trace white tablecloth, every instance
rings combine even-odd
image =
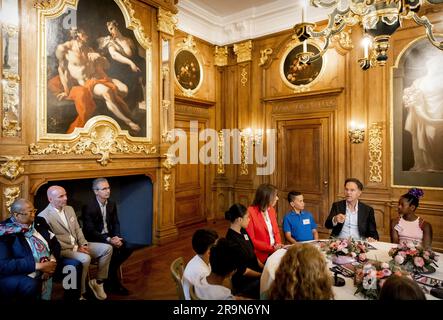
[[[260,293],[262,297],[265,296],[275,278],[275,273],[279,265],[282,258],[286,253],[286,249],[279,249],[272,254],[267,260],[262,273],[260,284]],[[355,289],[353,278],[341,277],[345,279],[346,284],[342,287],[333,287],[333,292],[334,290],[336,300],[362,300],[366,298],[360,294],[354,295]],[[380,261],[387,262],[391,260],[391,258],[388,254],[389,249],[398,245],[396,244],[381,242],[371,242],[370,244],[374,246],[377,250],[369,250],[367,253],[367,258]],[[438,263],[437,261],[438,267],[435,273],[429,275],[430,277],[443,280],[442,258],[440,255]],[[426,293],[426,299],[433,300],[438,299]],[[327,258],[328,268],[333,266],[332,262]]]

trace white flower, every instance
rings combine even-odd
[[[389,264],[385,262],[384,261],[381,265],[381,268],[384,269],[388,269],[389,268]]]
[[[394,259],[397,264],[401,264],[404,263],[404,259],[405,260],[403,256],[399,255],[396,255]]]

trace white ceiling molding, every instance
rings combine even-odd
[[[216,45],[221,46],[251,39],[289,29],[301,21],[301,9],[296,1],[290,2],[287,0],[279,0],[271,3],[246,9],[224,17],[215,15],[207,10],[189,1],[179,1],[178,6],[178,29]],[[319,21],[327,18],[327,10],[309,7],[306,16],[306,21]]]

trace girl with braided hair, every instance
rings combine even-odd
[[[396,243],[412,241],[417,244],[421,245],[424,248],[431,248],[432,238],[432,228],[430,224],[417,216],[415,212],[419,205],[419,199],[423,197],[424,194],[422,190],[417,188],[411,188],[408,192],[400,197],[398,204],[398,212],[400,216],[391,221],[391,242]]]

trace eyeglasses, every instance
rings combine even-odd
[[[19,215],[27,216],[30,215],[34,215],[37,211],[37,209],[33,209],[27,212],[21,212],[17,214]]]
[[[112,188],[108,187],[103,187],[105,188],[99,188],[95,189],[98,191],[102,191],[109,190]]]

